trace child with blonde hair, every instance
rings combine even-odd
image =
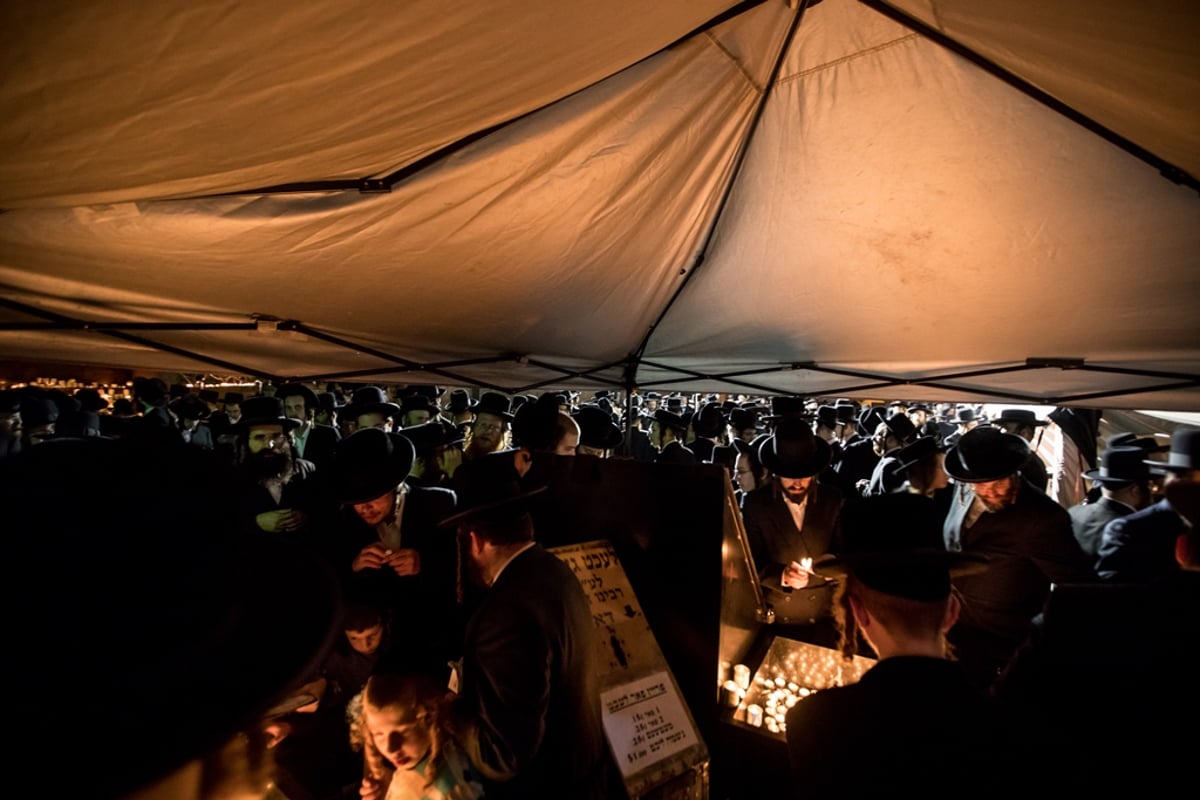
[[[370,677],[361,695],[361,711],[357,720],[364,757],[364,775],[360,793],[365,800],[483,800],[483,790],[478,776],[449,729],[447,709],[452,695],[427,676],[406,674],[378,674]]]

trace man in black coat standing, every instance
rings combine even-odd
[[[595,628],[588,600],[571,570],[534,540],[534,528],[525,500],[545,489],[522,490],[510,459],[485,459],[463,490],[463,510],[443,522],[454,526],[467,545],[469,560],[486,592],[467,625],[461,667],[452,680],[461,693],[453,710],[469,754],[488,780],[487,798],[607,798],[612,764],[605,745],[599,700],[599,663],[596,658]]]
[[[776,613],[786,613],[789,622],[804,625],[818,625],[811,632],[819,643],[831,637],[832,599],[835,585],[813,575],[808,570],[813,560],[831,551],[836,541],[843,497],[836,487],[819,483],[816,476],[829,465],[831,451],[829,444],[815,436],[806,420],[797,415],[784,415],[777,421],[775,433],[759,444],[759,460],[772,475],[768,483],[746,495],[743,506],[743,518],[754,563],[764,588],[774,593]]]
[[[1076,539],[1088,557],[1095,562],[1104,529],[1112,520],[1127,516],[1145,507],[1151,499],[1149,469],[1144,463],[1145,450],[1139,447],[1110,447],[1102,454],[1100,468],[1082,473],[1084,477],[1101,488],[1101,497],[1094,502],[1075,505],[1068,509]]]
[[[1041,611],[1053,583],[1086,583],[1097,578],[1074,536],[1067,511],[1021,477],[1021,470],[1032,454],[1024,439],[989,426],[971,429],[946,453],[945,470],[957,484],[943,527],[947,550],[986,555],[991,561],[986,573],[964,577],[955,582],[963,598],[963,614],[950,639],[957,646],[960,660],[981,687],[988,687],[1028,632],[1033,617]]]

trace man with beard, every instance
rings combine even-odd
[[[463,461],[472,461],[484,455],[501,450],[505,445],[505,435],[514,416],[511,412],[511,400],[504,395],[496,392],[484,392],[478,401],[470,407],[474,415],[474,420],[471,424],[471,436],[463,455]]]
[[[331,425],[318,424],[315,419],[320,403],[318,396],[314,390],[301,383],[288,383],[279,387],[275,396],[283,400],[285,416],[301,422],[292,433],[296,456],[311,462],[323,471],[331,469],[334,451],[341,437],[337,429]]]
[[[260,530],[294,536],[311,542],[313,537],[313,516],[320,499],[313,480],[315,469],[312,463],[297,457],[292,445],[292,432],[301,422],[285,416],[282,400],[277,397],[260,396],[247,399],[242,405],[242,419],[234,428],[237,439],[237,462],[242,473],[245,489],[242,501],[243,517]]]
[[[977,684],[986,689],[1028,633],[1032,621],[1045,604],[1052,584],[1083,583],[1097,580],[1089,561],[1075,538],[1068,512],[1020,476],[1032,450],[1020,436],[991,427],[977,427],[966,433],[945,455],[945,470],[958,485],[943,527],[947,550],[986,555],[992,567],[985,573],[964,577],[954,582],[964,600],[962,618],[950,635],[964,666]]]
[[[809,568],[813,560],[831,551],[838,540],[843,496],[836,487],[818,482],[817,477],[830,463],[831,449],[828,443],[814,435],[808,421],[801,415],[785,414],[777,421],[775,433],[759,444],[759,460],[772,476],[769,482],[746,495],[743,506],[743,519],[754,562],[764,589],[770,591],[778,612],[786,608],[787,621],[809,626],[805,636],[811,641],[831,645],[836,636],[832,624],[834,584],[812,574]]]

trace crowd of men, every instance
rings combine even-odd
[[[432,386],[266,385],[258,395],[173,386],[154,378],[138,378],[128,397],[106,398],[87,388],[70,395],[27,388],[0,392],[0,463],[14,462],[45,446],[95,439],[201,451],[228,473],[235,528],[296,541],[326,565],[352,608],[365,609],[387,637],[346,627],[348,642],[375,637],[369,656],[386,640],[386,668],[432,674],[454,686],[466,749],[489,782],[487,797],[605,797],[613,783],[599,725],[594,671],[583,635],[591,615],[574,579],[541,548],[524,500],[540,490],[541,455],[623,458],[669,465],[708,463],[724,466],[740,506],[748,544],[763,590],[784,599],[811,642],[845,646],[848,572],[822,573],[820,565],[855,545],[847,521],[869,519],[875,530],[886,524],[877,509],[881,498],[908,497],[890,512],[898,530],[917,518],[935,524],[938,556],[934,572],[967,563],[987,567],[953,572],[953,606],[938,605],[943,633],[971,692],[999,691],[1032,716],[1030,668],[1009,670],[1036,634],[1054,587],[1174,581],[1183,564],[1176,543],[1193,525],[1168,496],[1170,483],[1200,481],[1200,430],[1181,426],[1168,445],[1126,434],[1096,446],[1094,430],[1069,411],[1053,421],[1016,407],[987,420],[981,406],[801,398],[567,391],[515,396]],[[1056,465],[1045,463],[1030,444],[1051,423],[1084,435],[1078,450],[1100,452],[1084,474],[1091,491],[1068,504],[1046,494]],[[299,725],[280,750],[295,749],[292,797],[331,797],[358,790],[353,773],[302,779],[302,765],[315,757]],[[873,590],[891,587],[901,598],[927,599],[923,587],[901,586],[868,570],[854,600],[863,609],[889,606]],[[322,689],[329,683],[328,665],[317,665],[305,677]],[[890,647],[871,628],[865,637],[878,654]],[[1064,736],[1092,739],[1055,719]],[[335,730],[346,724],[340,715],[326,715]],[[913,534],[928,546],[929,525]],[[1079,771],[1095,762],[1081,753]],[[310,741],[328,742],[327,729]]]

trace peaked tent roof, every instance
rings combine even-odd
[[[1175,2],[898,1],[893,3],[582,2],[555,6],[528,0],[457,6],[364,0],[308,5],[211,1],[147,9],[116,4],[5,5],[0,50],[0,358],[296,378],[475,384],[516,392],[547,386],[636,386],[702,391],[969,399],[1140,408],[1200,409],[1200,203],[1195,176],[1200,175],[1200,13]]]

